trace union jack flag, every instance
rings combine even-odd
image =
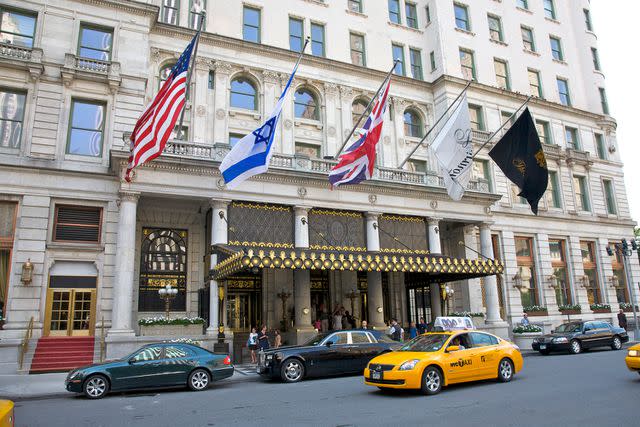
[[[346,184],[354,185],[366,180],[371,179],[375,167],[376,151],[376,147],[379,141],[381,135],[386,108],[391,79],[387,78],[386,84],[379,94],[373,105],[371,112],[364,125],[359,139],[349,147],[340,155],[338,164],[333,168],[329,174],[329,180],[333,187]]]
[[[172,132],[186,101],[186,82],[191,56],[199,34],[197,33],[181,55],[154,99],[138,120],[130,137],[131,144],[130,148],[131,152],[125,178],[127,182],[131,181],[130,174],[133,168],[152,160],[161,155]]]

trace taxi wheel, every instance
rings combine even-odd
[[[582,351],[582,347],[580,342],[577,340],[572,340],[570,344],[570,352],[573,354],[578,354]]]
[[[436,367],[430,366],[425,369],[423,373],[422,380],[422,385],[421,390],[423,394],[429,395],[433,395],[437,394],[441,391],[442,387],[443,379],[442,373]]]
[[[622,347],[622,343],[619,337],[618,336],[614,336],[611,347],[612,347],[613,350],[620,350]]]
[[[282,364],[281,373],[281,377],[284,382],[292,383],[300,381],[303,378],[305,369],[303,363],[299,359],[291,358],[286,360]]]
[[[196,391],[201,391],[207,389],[210,383],[210,375],[206,370],[202,369],[195,369],[189,376],[188,385],[191,390]]]
[[[109,384],[107,379],[102,375],[94,375],[85,380],[83,387],[83,392],[86,397],[90,399],[98,399],[104,397],[107,393],[109,389]]]
[[[498,380],[501,382],[509,382],[512,380],[514,373],[514,366],[510,359],[505,358],[500,361],[498,372]]]

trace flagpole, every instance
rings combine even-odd
[[[392,67],[381,84],[377,90],[375,94],[371,99],[358,119],[358,120],[351,130],[351,131],[339,149],[334,156],[325,156],[324,158],[328,160],[335,159],[338,157],[343,150],[355,131],[355,130],[359,125],[362,119],[365,115],[371,106],[386,82],[389,79],[399,60],[395,59]]]
[[[194,68],[196,59],[197,51],[199,44],[199,40],[202,28],[206,16],[206,12],[204,9],[199,13],[193,13],[200,17],[196,36],[196,40],[191,54],[190,63],[187,73],[186,80],[186,91],[185,96],[187,100],[190,92],[190,87],[193,68]],[[182,108],[176,139],[182,140],[183,136],[183,125],[185,110],[186,110],[186,106]]]
[[[510,122],[513,117],[525,106],[526,106],[533,96],[534,95],[530,95],[525,101],[509,118],[510,119],[505,120],[501,125],[494,133],[490,135],[486,141],[479,147],[477,151],[473,154],[472,159],[475,158],[478,153],[501,131],[508,122]]]
[[[466,91],[470,85],[474,80],[469,80],[466,85],[460,93],[448,107],[445,111],[428,131],[417,144],[415,148],[411,152],[400,164],[397,169],[401,169],[405,164],[415,153],[421,145],[436,127],[452,108]]]

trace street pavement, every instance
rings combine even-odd
[[[579,355],[560,354],[547,356],[535,355],[525,358],[524,369],[508,384],[486,381],[447,387],[439,395],[426,397],[414,392],[381,392],[376,388],[365,386],[359,376],[309,380],[294,384],[266,381],[255,375],[246,375],[243,381],[221,381],[205,392],[192,392],[180,390],[152,391],[110,395],[97,402],[73,395],[16,401],[16,426],[38,427],[75,426],[242,426],[246,425],[383,426],[389,425],[468,426],[538,426],[542,425],[583,426],[640,426],[640,416],[637,411],[640,400],[640,375],[627,370],[623,360],[627,351],[593,350]]]

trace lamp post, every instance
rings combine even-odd
[[[350,300],[351,311],[351,315],[354,316],[354,303],[355,299],[359,296],[359,292],[355,289],[352,289],[352,290],[346,293],[346,298],[347,296]]]
[[[159,297],[164,300],[165,306],[165,315],[167,320],[169,320],[170,314],[170,305],[172,300],[177,296],[178,290],[170,285],[165,285],[167,286],[158,290]]]
[[[282,300],[282,331],[285,332],[287,328],[286,309],[286,303],[287,299],[291,296],[291,293],[287,292],[283,289],[276,296]]]
[[[606,249],[609,256],[613,255],[614,251],[621,255],[623,259],[623,264],[626,277],[627,287],[630,297],[632,306],[634,321],[634,336],[636,340],[640,337],[640,326],[638,323],[638,317],[636,305],[636,297],[632,279],[629,259],[635,251],[640,253],[637,241],[635,239],[631,239],[630,244],[626,239],[622,239],[620,243],[614,244],[614,250],[609,245]],[[615,285],[617,281],[617,278],[611,282]]]
[[[443,310],[441,311],[446,312],[447,317],[450,313],[450,309],[451,301],[452,300],[455,293],[454,289],[448,285],[441,285],[441,291],[443,303]]]
[[[220,344],[224,343],[225,338],[224,325],[224,321],[223,317],[224,313],[224,303],[225,289],[221,282],[218,287],[218,297],[219,301],[218,308],[218,320],[219,324],[218,331],[219,329],[218,336],[218,343]]]

